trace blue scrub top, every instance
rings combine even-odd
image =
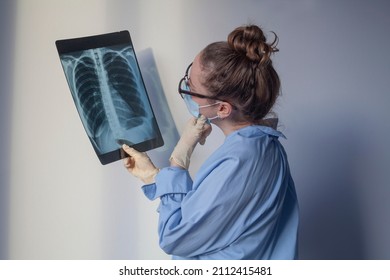
[[[297,259],[298,203],[293,180],[290,174],[286,153],[278,139],[283,134],[269,127],[252,125],[238,130],[227,136],[224,142],[203,164],[193,181],[187,170],[171,167],[162,169],[156,177],[156,183],[143,186],[144,194],[151,200],[160,198],[158,227],[160,247],[168,254],[172,254],[174,259]]]

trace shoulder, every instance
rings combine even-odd
[[[285,136],[280,132],[275,130],[269,127],[263,126],[253,125],[241,129],[234,132],[226,138],[224,145],[226,149],[232,148],[234,151],[235,149],[239,150],[245,154],[245,152],[250,153],[265,151],[269,146],[270,143],[275,142],[279,143],[278,138]]]
[[[262,126],[257,126],[249,126],[236,131],[227,136],[223,144],[206,160],[205,165],[214,165],[214,166],[227,161],[233,164],[243,165],[250,164],[252,160],[257,160],[267,153],[271,152],[280,145],[278,139],[279,135],[283,137],[283,134],[271,128]]]

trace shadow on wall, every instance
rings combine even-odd
[[[149,151],[148,154],[156,166],[165,167],[170,165],[169,158],[176,144],[179,139],[179,135],[172,116],[160,78],[153,52],[151,48],[148,48],[137,52],[137,57],[140,68],[153,110],[165,144],[162,147]]]
[[[306,127],[306,131],[315,131],[308,140],[307,153],[303,155],[307,162],[305,165],[317,166],[312,168],[317,173],[306,174],[302,170],[301,179],[300,200],[301,204],[300,259],[331,259],[335,260],[350,259],[367,259],[364,248],[363,224],[359,202],[359,183],[357,179],[359,168],[357,164],[359,159],[359,142],[349,140],[356,138],[357,131],[347,124],[336,124],[327,120],[327,124],[334,126],[325,128],[317,123],[316,127]],[[333,134],[327,134],[330,130]]]
[[[15,13],[15,1],[9,0],[4,1],[0,1],[0,38],[2,38],[0,53],[0,59],[1,63],[0,68],[0,141],[0,149],[0,259],[8,259],[8,227],[9,205],[8,199],[9,197],[9,177],[10,169],[9,165],[10,159],[10,143],[11,123],[10,119],[11,113],[10,109],[11,107],[12,78],[11,74],[13,65],[12,60],[13,55],[12,52],[14,42],[13,35],[14,26],[12,26]]]

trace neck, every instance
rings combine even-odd
[[[247,122],[230,122],[229,120],[225,119],[223,120],[218,120],[214,122],[213,123],[221,129],[225,136],[227,136],[233,132],[240,129],[251,125],[251,123]]]

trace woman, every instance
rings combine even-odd
[[[188,123],[170,158],[171,166],[160,170],[155,167],[146,154],[138,152],[127,146],[122,147],[130,156],[124,160],[125,167],[147,184],[143,187],[144,194],[150,199],[160,198],[158,230],[161,248],[175,259],[293,259],[297,257],[298,206],[293,179],[290,174],[286,153],[278,139],[282,134],[270,126],[270,122],[265,120],[279,95],[280,83],[278,75],[274,69],[270,57],[276,50],[277,36],[273,43],[268,44],[262,30],[258,26],[252,25],[237,28],[229,34],[227,42],[218,42],[210,44],[196,56],[179,85],[179,91],[193,117]],[[190,157],[197,143],[203,144],[211,129],[210,122],[222,130],[226,137],[224,142],[204,163],[192,181],[188,172]]]

